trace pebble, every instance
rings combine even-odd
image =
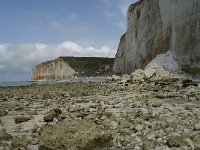
[[[137,124],[135,128],[136,131],[140,131],[145,127],[143,125],[139,124]]]
[[[95,108],[91,108],[90,107],[89,112],[96,112],[98,110]]]
[[[50,114],[45,115],[43,118],[45,122],[52,122],[54,120],[54,116],[51,112]]]
[[[114,121],[111,122],[112,128],[112,129],[116,129],[118,127],[118,123]]]
[[[189,146],[189,149],[194,150],[195,146],[194,148],[194,143],[193,142],[190,138],[186,138],[185,141],[186,145]]]
[[[200,130],[200,123],[199,123],[195,125],[194,129],[196,130]]]

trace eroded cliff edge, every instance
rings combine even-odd
[[[114,59],[115,58],[108,58],[90,57],[60,57],[56,59],[51,61],[44,62],[36,66],[32,71],[32,80],[60,80],[73,77],[76,76],[102,76],[110,74],[112,70]]]
[[[133,72],[137,69],[142,69],[152,60],[159,54],[165,53],[170,50],[175,52],[177,60],[180,65],[184,71],[188,71],[189,73],[198,74],[200,73],[200,1],[196,0],[141,0],[136,3],[131,5],[128,10],[128,20],[127,31],[122,38],[120,42],[113,69],[114,73],[127,73],[129,74]]]

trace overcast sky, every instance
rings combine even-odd
[[[34,66],[42,62],[56,58],[60,56],[92,56],[113,57],[115,55],[120,37],[126,30],[126,13],[129,5],[137,0],[0,0],[0,19],[1,17],[0,26],[0,81],[22,81],[31,79],[31,71]]]

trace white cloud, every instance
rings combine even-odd
[[[62,43],[57,45],[46,45],[41,43],[31,44],[20,44],[14,45],[4,44],[0,44],[0,69],[6,69],[10,68],[17,69],[23,69],[24,71],[31,70],[36,65],[42,62],[54,59],[60,56],[85,56],[106,57],[114,57],[116,51],[111,49],[107,46],[103,46],[99,48],[96,48],[91,46],[87,47],[83,47],[76,43],[71,41],[66,41]]]
[[[3,44],[1,45],[0,46],[0,65],[3,66],[1,62],[5,62],[7,59],[11,59],[14,55],[14,53],[13,52],[8,50],[9,47],[13,45]]]
[[[80,54],[82,50],[83,52],[83,48],[77,44],[73,42],[69,41],[66,41],[62,43],[58,46],[58,48],[67,50],[68,51],[80,52]]]
[[[78,44],[71,41],[66,41],[64,42],[59,45],[58,44],[58,48],[57,50],[61,52],[63,52],[59,54],[66,56],[86,56],[103,57],[114,57],[116,51],[115,50],[111,50],[108,46],[103,46],[99,48],[95,48],[91,46],[85,47],[85,48],[79,45]]]
[[[41,50],[46,48],[48,47],[44,44],[38,43],[35,44],[36,48],[36,49]]]

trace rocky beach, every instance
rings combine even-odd
[[[109,77],[105,82],[88,82],[64,83],[39,85],[35,84],[27,86],[15,87],[1,87],[0,90],[0,150],[16,149],[27,150],[72,150],[79,149],[83,150],[104,149],[118,150],[125,149],[146,150],[153,149],[162,150],[160,149],[183,150],[200,150],[200,82],[185,78],[165,77],[139,78],[135,75],[125,75],[121,78],[116,76]]]
[[[121,37],[115,58],[97,57],[78,57],[61,56],[48,61],[43,62],[35,66],[32,70],[32,81],[27,83],[20,83],[24,86],[0,86],[0,150],[200,150],[200,41],[200,1],[196,0],[140,0],[129,6],[127,13],[127,30]],[[61,50],[59,55],[71,50],[78,54],[89,52],[89,56],[94,52],[99,53],[103,52],[109,54],[110,52],[109,48],[105,46],[98,51],[92,47],[82,48],[78,44],[68,41],[60,45],[55,51]],[[38,52],[22,58],[28,60],[37,57],[45,52],[43,58],[50,52],[45,45],[39,44]],[[5,54],[5,45],[0,48],[0,54]],[[7,57],[13,56],[11,52]],[[5,67],[0,64],[0,69]],[[63,29],[62,25],[57,24]]]

